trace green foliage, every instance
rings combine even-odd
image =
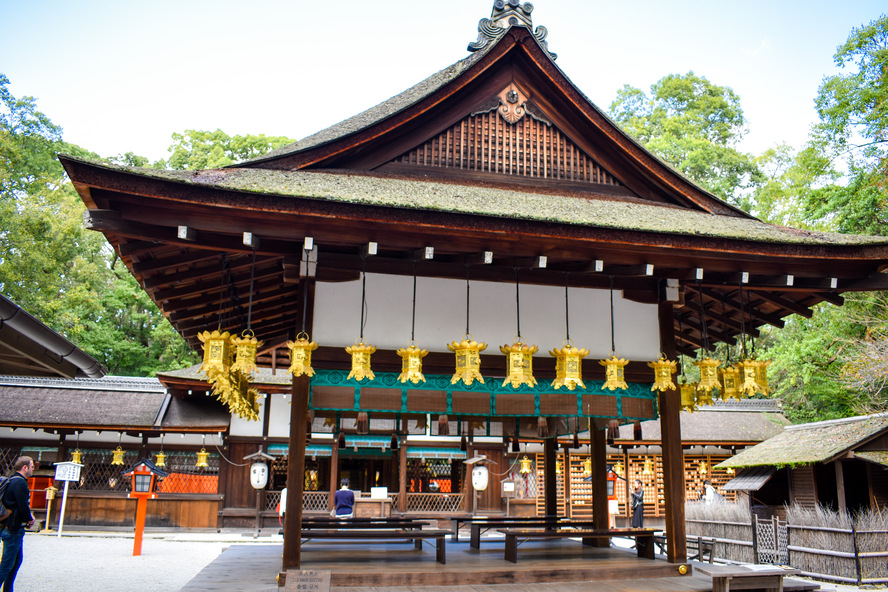
[[[178,368],[197,362],[197,357],[140,289],[129,272],[118,273],[111,265],[113,254],[102,234],[84,230],[82,222],[83,204],[55,157],[57,151],[95,159],[97,155],[62,141],[62,130],[36,109],[34,98],[15,99],[8,90],[8,79],[0,73],[0,207],[0,292],[104,364],[113,375],[149,375],[161,370]]]
[[[169,150],[172,154],[168,163],[169,168],[179,170],[196,170],[212,168],[219,168],[262,155],[274,149],[293,143],[289,138],[260,135],[230,136],[218,129],[213,132],[193,130],[186,130],[183,134],[173,133],[172,138],[174,143]]]
[[[650,97],[638,89],[627,85],[620,90],[610,108],[612,118],[648,149],[688,177],[723,199],[739,204],[746,191],[762,177],[752,156],[738,151],[736,146],[745,133],[746,122],[740,104],[740,98],[729,88],[716,85],[690,71],[687,75],[669,75],[652,85]]]

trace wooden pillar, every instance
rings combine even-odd
[[[570,453],[568,448],[563,448],[563,465],[562,476],[564,484],[563,488],[564,492],[565,508],[565,518],[571,518],[571,490],[570,467]]]
[[[609,521],[607,489],[606,440],[606,430],[596,427],[590,418],[590,442],[592,490],[593,519],[596,529],[608,529]],[[594,539],[601,546],[609,546],[609,541],[602,539]]]
[[[557,442],[555,438],[546,438],[544,441],[544,470],[545,514],[548,516],[554,516],[558,515],[557,497],[557,476],[555,470],[557,451]]]
[[[400,511],[402,515],[407,512],[407,498],[408,494],[407,489],[407,450],[406,441],[400,444],[398,452],[398,459],[399,469],[398,473],[399,495],[398,502]]]
[[[334,437],[331,449],[331,467],[328,491],[329,489],[328,498],[327,510],[330,511],[333,509],[335,491],[339,489],[339,441],[338,435],[334,433]]]
[[[301,565],[301,526],[303,511],[304,476],[308,403],[309,397],[310,377],[303,375],[292,379],[292,399],[290,419],[288,475],[287,480],[288,488],[282,570],[285,574],[288,569],[299,569]]]
[[[833,462],[835,467],[836,488],[838,508],[840,512],[847,510],[847,506],[844,483],[842,460],[837,460]]]
[[[687,549],[685,515],[685,495],[684,464],[680,424],[680,394],[677,389],[661,392],[659,396],[659,410],[662,446],[665,512],[665,526],[667,546],[667,561],[674,563],[682,563],[687,561]],[[658,311],[659,315],[660,341],[661,350],[670,359],[675,359],[676,351],[672,303],[660,302]]]

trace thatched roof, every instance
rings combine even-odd
[[[778,401],[765,401],[747,400],[738,402],[724,403],[719,402],[712,406],[704,406],[694,413],[684,412],[680,414],[682,441],[686,443],[759,443],[780,433],[790,422],[783,414]],[[650,441],[657,442],[661,440],[660,424],[658,420],[642,422],[642,441]],[[620,426],[620,434],[618,440],[633,440],[633,425]]]
[[[252,169],[218,169],[190,171],[145,169],[65,156],[68,160],[84,162],[110,170],[133,174],[143,178],[154,178],[193,187],[340,203],[555,223],[592,228],[600,228],[740,240],[746,242],[794,245],[855,246],[888,244],[888,237],[881,237],[810,231],[772,225],[753,218],[733,216],[718,216],[718,223],[713,223],[713,214],[670,206],[614,201],[608,195],[606,199],[580,199],[572,195],[552,194],[525,188],[514,190],[488,186],[466,186],[461,184],[411,179],[372,173],[338,173]]]
[[[719,464],[716,468],[762,466],[792,466],[828,462],[845,453],[858,447],[888,431],[888,413],[874,415],[788,426],[779,434],[761,443],[746,450]]]
[[[194,430],[221,431],[227,429],[231,416],[214,400],[185,401],[171,397],[158,380],[153,378],[107,377],[99,379],[63,379],[29,378],[0,376],[0,425],[11,427],[65,427],[87,429]]]

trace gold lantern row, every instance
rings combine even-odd
[[[125,452],[123,448],[119,444],[116,449],[112,451],[113,456],[112,460],[111,465],[117,466],[121,466],[124,464],[124,460],[123,460]]]
[[[655,370],[655,381],[650,390],[658,390],[662,392],[669,390],[675,390],[676,386],[671,379],[676,370],[676,362],[667,359],[665,354],[661,354],[660,359],[648,363],[647,365]]]
[[[213,386],[213,394],[235,414],[249,420],[258,420],[258,391],[250,385],[250,380],[256,369],[256,357],[258,349],[262,344],[250,331],[246,331],[240,336],[233,336],[227,332],[216,330],[199,333],[198,337],[203,344],[204,358],[200,371],[206,374],[208,380]]]
[[[771,362],[752,359],[745,359],[731,366],[719,368],[722,363],[709,357],[693,362],[700,370],[700,383],[686,383],[681,385],[681,405],[682,409],[692,412],[700,405],[712,405],[716,399],[723,400],[734,399],[738,400],[758,394],[769,395],[770,391],[767,373],[767,368]]]
[[[629,389],[625,380],[624,373],[624,367],[628,364],[628,360],[623,358],[619,358],[613,353],[611,357],[605,360],[600,360],[599,364],[605,367],[605,373],[606,379],[602,389],[614,390],[618,389]]]

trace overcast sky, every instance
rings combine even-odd
[[[490,15],[493,0],[325,2],[303,0],[201,1],[0,0],[0,71],[8,76],[14,96],[36,96],[39,109],[64,128],[65,139],[107,157],[129,151],[155,159],[166,158],[172,132],[221,129],[229,134],[268,134],[301,138],[369,108],[468,55],[466,45],[477,38],[477,21]],[[853,28],[869,23],[886,11],[884,0],[748,0],[742,3],[707,0],[535,1],[533,24],[547,27],[549,48],[558,55],[556,63],[597,106],[606,109],[624,83],[646,90],[666,74],[693,72],[739,93],[750,129],[742,148],[755,154],[782,141],[800,147],[816,117],[812,102],[822,78],[835,72],[832,56]]]

